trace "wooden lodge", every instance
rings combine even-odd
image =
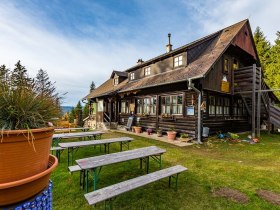
[[[134,123],[140,123],[141,127],[166,130],[173,128],[180,133],[184,132],[196,137],[200,138],[202,127],[210,127],[210,135],[220,131],[230,131],[234,132],[247,131],[265,121],[269,121],[269,104],[278,100],[272,92],[257,93],[256,90],[262,89],[268,89],[262,78],[262,73],[249,22],[248,20],[244,20],[193,42],[173,50],[170,41],[169,33],[169,42],[166,46],[166,53],[146,61],[139,59],[136,65],[124,71],[113,71],[109,79],[84,98],[97,103],[96,121],[112,124],[126,125],[129,116],[135,116]],[[258,119],[257,125],[252,119]],[[256,106],[259,101],[259,107]]]

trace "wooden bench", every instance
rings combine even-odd
[[[62,151],[66,148],[58,147],[51,147],[50,152],[51,150],[52,155],[55,150],[55,154],[58,159],[59,163],[60,162],[60,158]]]
[[[179,173],[180,173],[187,170],[188,169],[180,165],[177,165],[172,167],[164,169],[148,174],[138,177],[122,182],[91,192],[84,195],[89,204],[89,205],[93,205],[102,201],[105,201],[105,210],[108,201],[111,208],[113,198],[119,195],[129,191],[146,185],[159,180],[169,177],[169,188],[171,185],[171,177],[175,178],[176,186],[176,191],[177,189],[178,181],[178,177]]]

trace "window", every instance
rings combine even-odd
[[[145,67],[144,70],[144,75],[147,76],[151,74],[151,68],[149,67]]]
[[[216,111],[216,115],[222,115],[223,113],[223,100],[221,99],[224,99],[220,97],[216,97],[215,100]]]
[[[113,82],[114,80],[114,85],[118,85],[118,81],[119,79],[118,78],[114,78]]]
[[[228,73],[229,69],[229,61],[226,57],[224,60],[224,67],[223,68],[225,73]]]
[[[183,56],[181,55],[174,58],[174,67],[182,66],[183,64]]]
[[[129,113],[129,111],[128,102],[126,101],[121,101],[121,113]]]
[[[134,80],[135,78],[135,73],[130,73],[130,80]]]
[[[143,112],[143,99],[137,99],[137,112],[138,114],[142,114]]]
[[[182,114],[182,106],[183,104],[182,95],[177,95],[173,96],[167,96],[161,97],[161,114]]]
[[[230,112],[229,114],[230,104],[230,99],[228,98],[223,98],[224,104],[223,102],[223,107],[224,111],[223,112],[224,116],[229,116]]]
[[[235,59],[233,59],[233,64],[232,69],[234,70],[238,69],[238,61]]]
[[[144,114],[155,115],[156,113],[156,97],[153,97],[149,98],[137,99],[137,114]]]
[[[209,115],[215,115],[215,97],[213,96],[209,96]]]
[[[238,99],[234,101],[233,108],[233,115],[236,116],[246,116],[247,114],[247,110],[245,105],[242,100],[243,99]]]
[[[229,116],[230,114],[230,99],[226,97],[216,96],[209,96],[209,106],[208,110],[209,112],[209,116]]]

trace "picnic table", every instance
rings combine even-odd
[[[60,128],[54,129],[55,132],[59,132],[66,133],[64,132],[70,133],[72,131],[83,131],[84,132],[89,131],[90,128],[79,127],[77,128]]]
[[[99,137],[101,140],[101,135],[105,133],[106,132],[98,131],[92,131],[90,132],[83,132],[67,133],[63,133],[55,134],[53,135],[53,139],[55,142],[55,146],[58,146],[58,141],[61,139],[78,138],[87,138],[89,139],[93,137],[95,140]]]
[[[86,191],[87,193],[88,191],[88,185],[89,171],[92,170],[93,172],[93,186],[95,191],[97,188],[97,180],[99,180],[99,178],[100,172],[103,166],[104,166],[127,161],[131,160],[140,159],[140,168],[142,168],[142,163],[144,160],[146,168],[146,172],[148,175],[149,171],[149,159],[150,157],[154,160],[159,163],[160,169],[162,165],[162,159],[161,155],[167,151],[165,150],[155,146],[149,146],[151,147],[147,147],[131,150],[104,155],[76,160],[77,163],[83,173],[83,187],[85,183]],[[97,172],[98,167],[99,171]]]
[[[98,140],[82,141],[73,142],[59,143],[59,146],[64,149],[67,149],[68,151],[68,167],[70,158],[69,158],[71,155],[71,162],[73,166],[73,154],[75,149],[77,150],[81,147],[91,146],[104,145],[104,147],[105,153],[109,153],[110,149],[110,144],[115,143],[120,143],[120,151],[124,150],[123,149],[123,146],[126,145],[129,150],[129,144],[133,139],[134,138],[126,137],[122,137],[118,138],[115,138]]]

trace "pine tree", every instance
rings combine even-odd
[[[69,114],[69,123],[73,123],[75,118],[76,118],[76,113],[74,107]]]
[[[254,34],[254,39],[257,50],[261,64],[262,68],[265,69],[266,65],[266,64],[270,62],[269,55],[270,55],[269,53],[271,46],[270,42],[268,41],[264,35],[264,34],[261,30],[259,26],[258,26],[255,31]]]
[[[1,65],[0,68],[0,85],[1,85],[8,81],[9,69],[7,69],[5,65]]]
[[[83,108],[83,113],[82,111],[83,115],[83,119],[89,116],[89,103],[86,103],[84,107]]]
[[[280,33],[279,31],[276,33],[277,37],[275,43],[272,47],[269,54],[270,60],[270,62],[266,64],[265,79],[266,83],[268,84],[271,89],[276,89],[280,87]],[[280,99],[280,93],[279,91],[277,91],[273,93]]]
[[[40,69],[37,74],[36,77],[36,86],[35,88],[37,92],[38,93],[42,95],[49,96],[53,96],[56,90],[53,83],[49,80],[49,76],[48,76],[47,72],[41,69]]]
[[[79,101],[76,106],[75,109],[76,117],[77,121],[77,125],[81,127],[83,126],[83,122],[82,115],[83,117],[82,111],[82,107],[80,101]]]
[[[15,64],[15,67],[13,71],[11,73],[11,79],[12,85],[19,88],[19,87],[24,88],[33,88],[34,81],[32,79],[28,77],[27,73],[27,69],[23,66],[21,65],[20,60]]]
[[[95,88],[95,84],[93,80],[90,86],[90,92],[92,92]]]

